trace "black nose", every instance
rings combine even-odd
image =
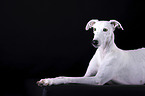
[[[93,45],[97,46],[98,44],[98,40],[93,40],[92,43]]]

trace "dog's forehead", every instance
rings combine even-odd
[[[99,21],[97,22],[92,26],[96,28],[101,27],[99,28],[106,27],[110,27],[112,25],[107,21]]]

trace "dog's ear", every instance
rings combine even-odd
[[[90,20],[87,24],[85,29],[88,30],[90,29],[88,28],[90,28],[99,20],[96,19],[92,19],[94,20]]]
[[[122,28],[120,29],[124,30],[120,23],[116,20],[111,20],[109,21],[112,26],[113,24],[114,30],[117,26],[117,28]]]

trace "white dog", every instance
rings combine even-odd
[[[117,47],[114,42],[114,35],[113,31],[114,31],[116,27],[119,28],[123,29],[121,25],[118,21],[114,20],[106,21],[100,21],[93,19],[95,20],[90,20],[86,26],[86,30],[93,27],[94,38],[93,39],[92,43],[94,47],[98,48],[96,52],[90,62],[86,73],[83,77],[63,77],[51,78],[41,79],[41,80],[37,82],[39,86],[56,85],[60,84],[73,83],[87,84],[98,85],[102,85],[110,81],[113,81],[119,84],[136,85],[143,85],[145,82],[145,49],[143,48],[135,50],[122,50]]]

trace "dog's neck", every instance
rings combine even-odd
[[[103,43],[99,46],[98,50],[102,53],[104,54],[102,54],[104,58],[104,56],[106,56],[104,55],[114,50],[114,48],[117,48],[116,44],[114,42],[114,33],[113,35],[112,33],[111,38],[107,38],[103,41],[105,42],[101,42]]]

